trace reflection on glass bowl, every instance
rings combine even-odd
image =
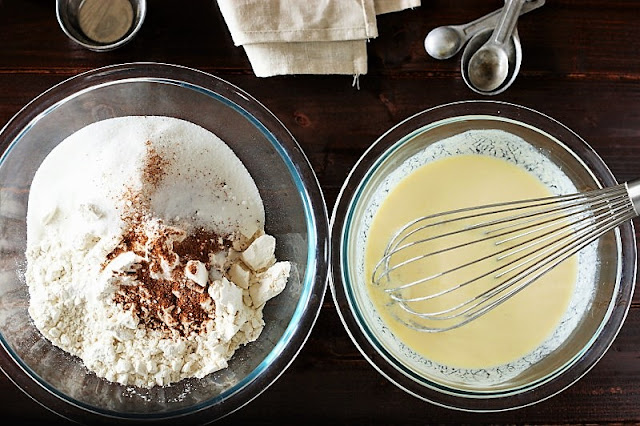
[[[277,379],[293,360],[308,337],[321,307],[328,270],[328,221],[323,197],[314,173],[296,141],[277,118],[248,94],[221,79],[192,69],[164,64],[138,63],[112,66],[87,72],[57,85],[32,101],[7,124],[0,134],[0,146],[3,153],[0,159],[0,224],[2,247],[0,282],[0,366],[12,381],[37,402],[67,418],[88,423],[145,419],[204,423],[226,415],[252,400]],[[200,379],[188,379],[169,386],[144,389],[124,386],[106,381],[87,371],[80,361],[52,345],[37,331],[27,312],[29,297],[24,279],[27,199],[34,173],[50,151],[69,135],[87,125],[100,120],[131,115],[165,115],[190,121],[212,132],[225,141],[245,165],[256,182],[265,206],[266,231],[277,238],[276,257],[292,261],[292,273],[284,291],[264,308],[265,327],[258,340],[238,350],[227,368]]]
[[[576,191],[615,185],[615,179],[600,157],[578,136],[560,123],[533,110],[506,103],[487,101],[469,101],[445,105],[421,112],[399,124],[380,137],[360,159],[345,182],[334,209],[331,221],[332,260],[331,289],[343,323],[361,352],[381,374],[408,393],[436,404],[467,411],[500,411],[529,405],[547,398],[565,389],[585,374],[603,355],[617,334],[629,309],[635,283],[636,265],[636,249],[633,224],[629,222],[602,237],[580,254],[579,279],[567,312],[552,335],[532,352],[521,359],[491,368],[463,369],[426,359],[397,338],[383,321],[370,300],[364,268],[367,230],[384,194],[406,171],[436,159],[435,151],[449,155],[481,151],[494,144],[496,135],[504,135],[512,141],[524,141],[532,148],[535,155],[557,167]],[[461,143],[467,135],[474,135],[475,145]]]

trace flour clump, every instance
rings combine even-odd
[[[27,263],[26,278],[30,295],[29,312],[37,328],[55,345],[81,359],[87,368],[106,380],[140,387],[162,386],[191,377],[201,377],[225,367],[237,348],[258,338],[264,326],[262,310],[266,302],[284,289],[290,272],[290,263],[275,260],[275,239],[264,231],[265,214],[260,194],[248,171],[227,145],[210,132],[194,124],[173,117],[118,117],[89,125],[68,137],[46,157],[33,179],[27,218]]]

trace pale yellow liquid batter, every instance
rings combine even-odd
[[[394,304],[389,304],[390,298],[384,291],[386,284],[374,285],[369,281],[369,292],[375,307],[384,321],[398,338],[422,356],[445,365],[461,368],[485,368],[501,365],[518,359],[535,349],[553,332],[567,308],[577,280],[577,259],[573,257],[565,261],[504,303],[484,316],[457,329],[439,333],[429,333],[413,330],[396,319],[409,317]],[[365,273],[369,279],[389,240],[398,229],[414,218],[459,208],[506,201],[551,196],[550,190],[534,176],[518,166],[501,159],[480,155],[461,155],[437,160],[421,167],[402,180],[390,193],[381,205],[372,223],[368,236],[365,257]],[[445,255],[432,259],[440,270],[449,268],[459,263],[461,257],[477,258],[496,250],[494,245],[478,245],[459,255]],[[424,295],[424,291],[449,287],[452,281],[461,282],[488,268],[485,264],[474,268],[466,268],[452,277],[417,287],[411,295]],[[472,285],[436,301],[420,302],[413,305],[419,309],[434,310],[434,303],[450,304],[451,298],[464,299],[471,293],[478,294],[478,287]],[[430,273],[430,266],[416,262],[402,269],[402,281],[407,282]],[[417,320],[423,324],[430,325],[427,321]],[[420,246],[419,252],[429,248]],[[491,286],[490,282],[477,284]]]

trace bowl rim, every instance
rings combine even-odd
[[[70,97],[105,85],[136,81],[155,81],[183,86],[200,91],[222,101],[256,126],[274,146],[292,174],[304,206],[309,238],[307,265],[302,281],[303,289],[292,318],[280,339],[264,360],[242,381],[227,392],[191,407],[159,413],[139,415],[130,413],[125,415],[112,411],[88,406],[58,392],[53,393],[39,378],[34,378],[13,356],[13,352],[0,334],[0,368],[13,383],[34,401],[60,416],[77,421],[116,419],[120,421],[148,419],[173,421],[178,418],[182,421],[207,422],[229,415],[252,401],[277,380],[292,363],[306,342],[320,313],[327,287],[330,255],[328,215],[323,193],[316,175],[307,157],[294,137],[279,119],[261,103],[242,89],[216,76],[196,69],[178,65],[152,62],[131,62],[93,69],[71,77],[53,86],[33,99],[16,113],[0,131],[0,166],[5,161],[11,150],[34,122]],[[265,362],[271,357],[272,362],[267,370]]]
[[[345,269],[345,238],[348,219],[364,179],[376,164],[408,135],[419,131],[430,125],[465,117],[504,119],[536,128],[535,119],[542,120],[550,127],[541,130],[565,144],[575,154],[576,147],[581,150],[578,157],[592,174],[596,171],[601,184],[608,186],[617,184],[616,179],[599,155],[579,136],[567,127],[551,117],[530,108],[506,102],[489,100],[470,100],[444,104],[418,112],[394,126],[378,138],[358,160],[349,173],[339,193],[330,219],[331,239],[331,262],[330,285],[332,296],[342,323],[351,339],[363,356],[380,374],[407,393],[436,405],[463,411],[480,412],[494,412],[521,408],[547,399],[569,387],[587,373],[605,353],[617,335],[629,310],[635,284],[637,258],[634,227],[631,221],[624,224],[617,230],[622,249],[621,258],[622,267],[620,271],[621,283],[615,304],[623,305],[614,310],[610,307],[609,318],[600,328],[600,335],[561,369],[531,388],[519,393],[499,392],[493,395],[459,391],[455,393],[445,386],[436,383],[426,386],[402,373],[398,367],[394,367],[393,357],[374,345],[369,339],[359,313],[355,312],[351,304]]]

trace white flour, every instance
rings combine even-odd
[[[291,268],[288,262],[275,262],[275,240],[264,233],[264,208],[253,179],[230,149],[213,134],[189,122],[165,117],[128,117],[108,120],[85,127],[62,142],[43,162],[32,183],[27,220],[27,279],[30,295],[29,312],[40,332],[55,345],[81,359],[87,368],[106,380],[143,387],[169,384],[190,377],[201,377],[225,367],[237,348],[258,338],[264,326],[262,310],[266,301],[283,291]]]

